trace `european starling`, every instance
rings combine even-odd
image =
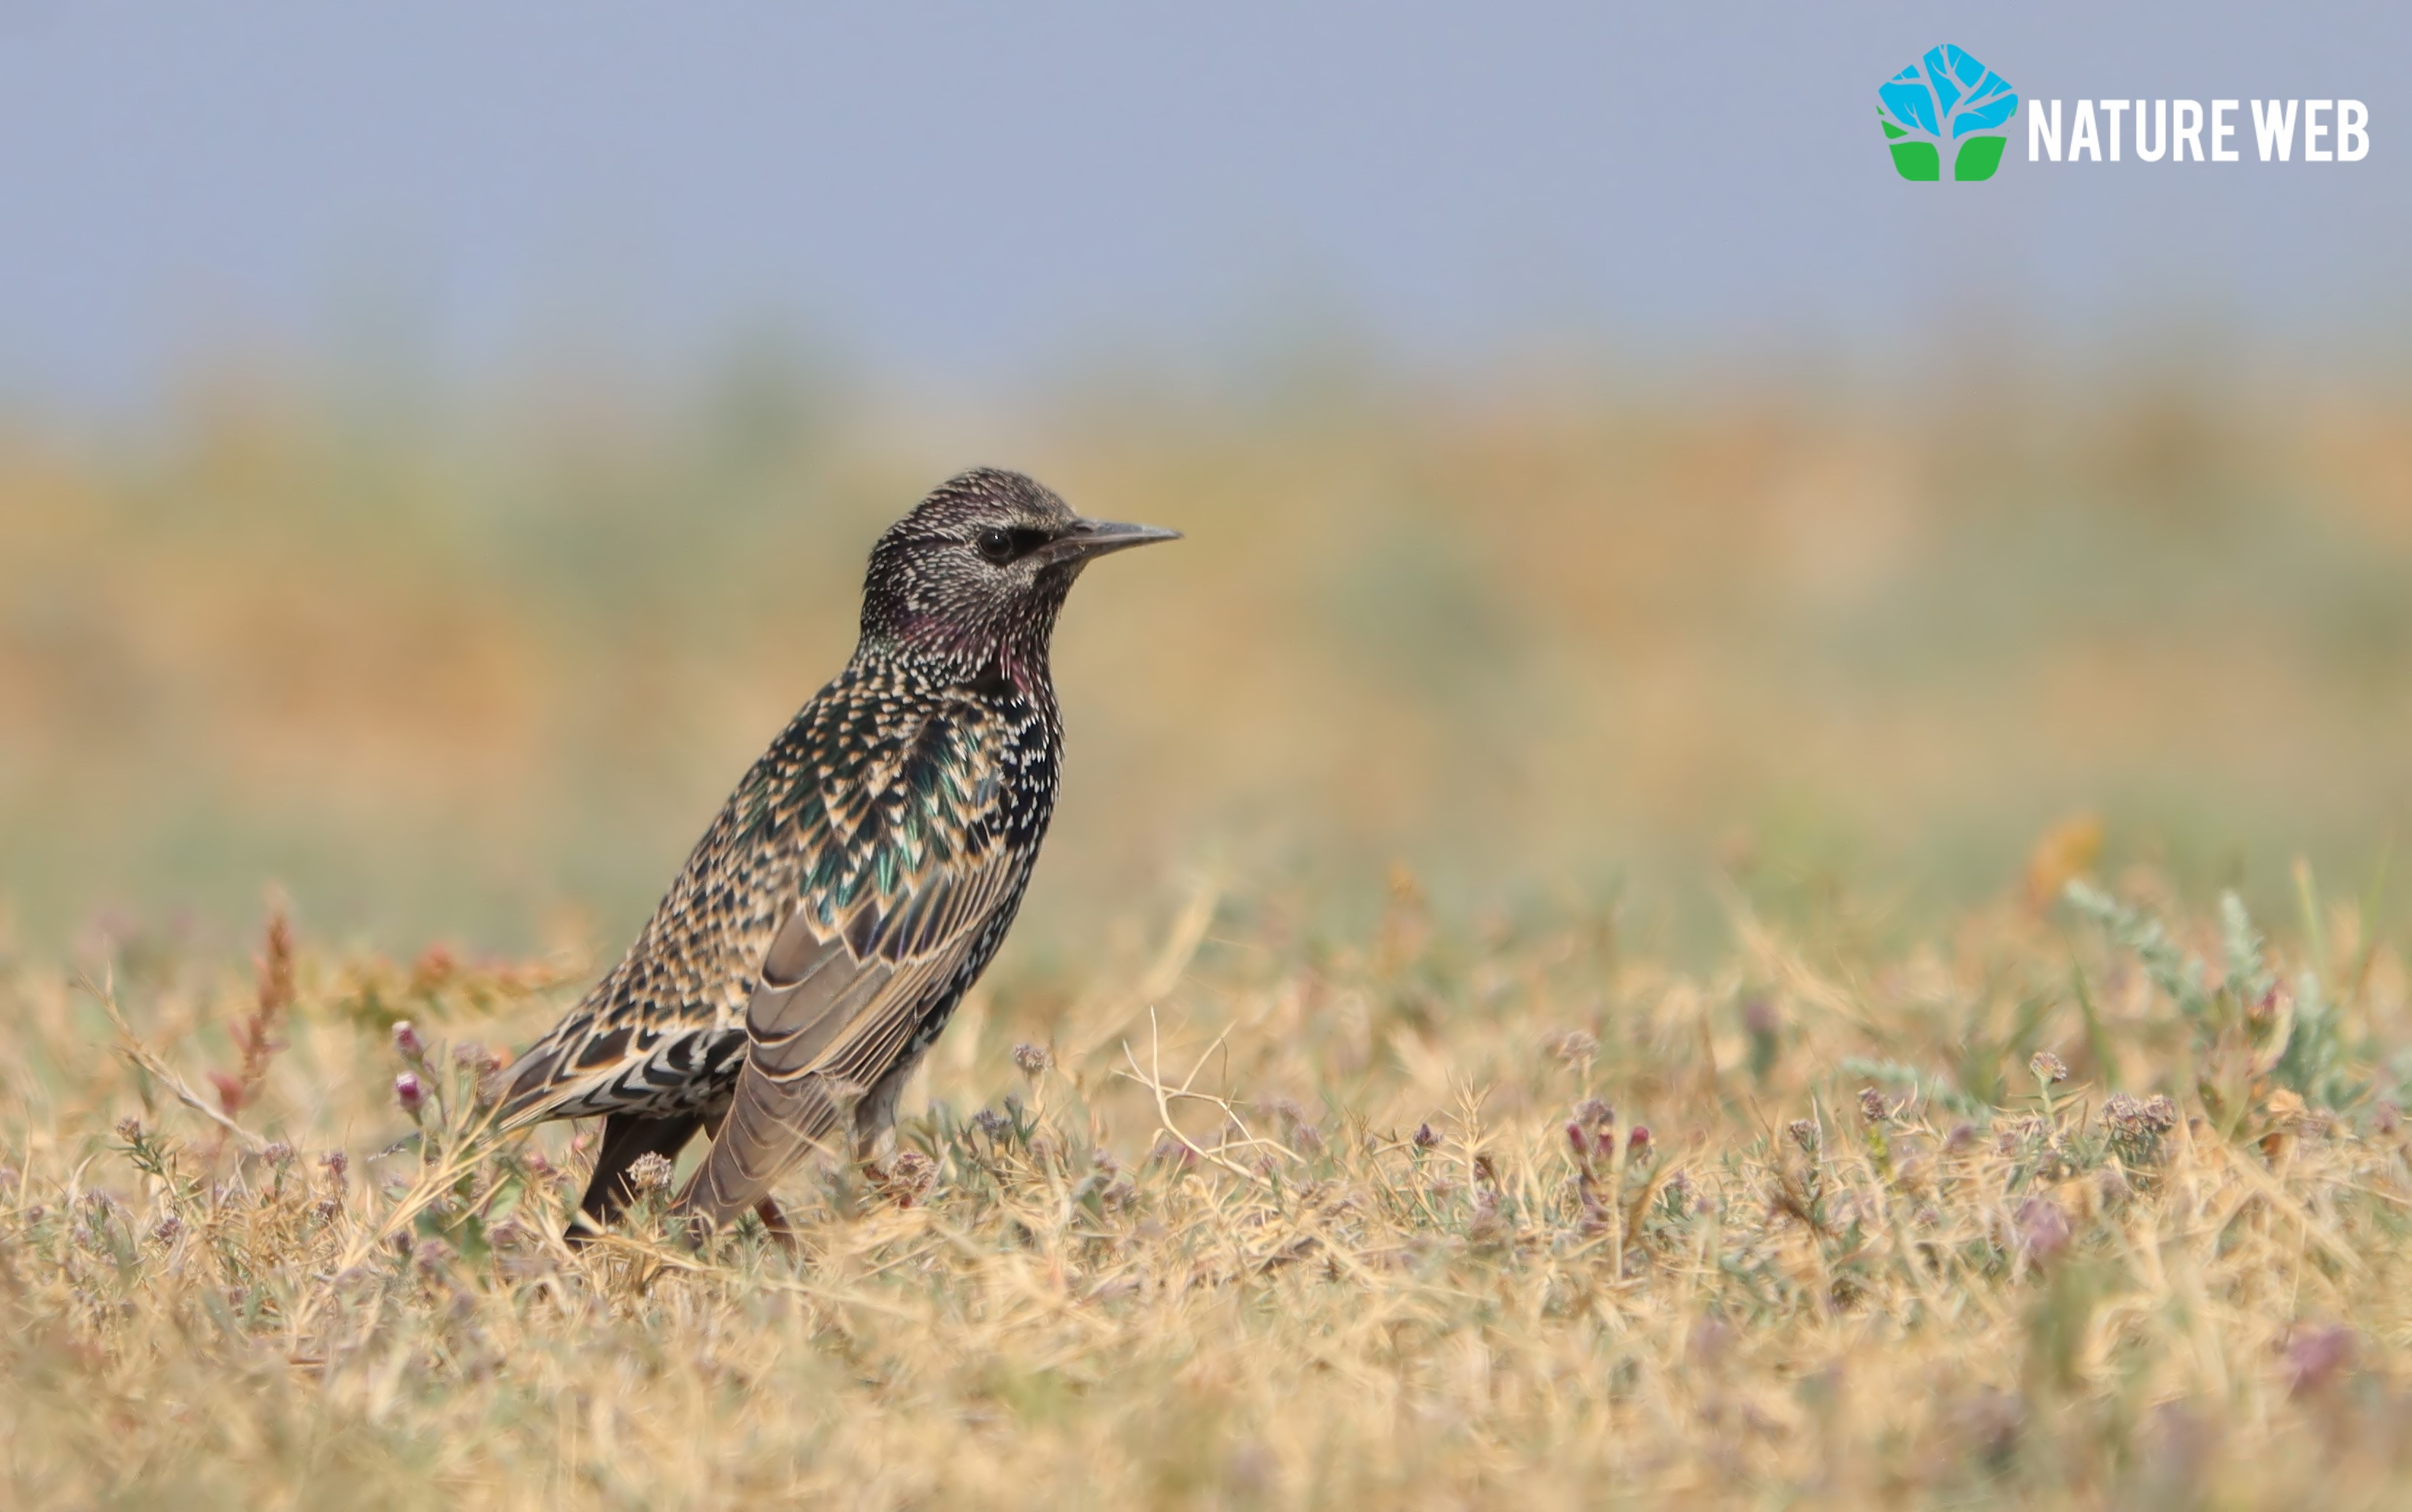
[[[576,1242],[610,1221],[630,1198],[629,1167],[648,1153],[673,1158],[699,1127],[712,1134],[712,1150],[674,1205],[710,1228],[753,1207],[779,1227],[769,1190],[811,1147],[845,1133],[866,1160],[890,1124],[901,1088],[1006,936],[1029,879],[1058,791],[1062,727],[1048,662],[1052,632],[1072,581],[1094,556],[1178,536],[1163,528],[1082,520],[1051,491],[1016,472],[978,468],[944,483],[881,536],[870,557],[857,649],[846,670],[805,705],[740,782],[623,960],[508,1072],[498,1112],[505,1129],[556,1118],[606,1117],[598,1160],[568,1237]]]

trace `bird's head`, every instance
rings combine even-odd
[[[1015,681],[1042,670],[1053,623],[1071,584],[1088,561],[1110,551],[1179,537],[1180,533],[1157,527],[1094,521],[1080,517],[1055,493],[1021,473],[978,467],[947,480],[884,533],[873,550],[866,580],[861,625],[864,641],[895,645],[979,666],[1001,659]]]

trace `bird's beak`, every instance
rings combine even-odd
[[[1152,543],[1182,538],[1182,532],[1151,525],[1086,520],[1081,520],[1036,552],[1044,562],[1084,561],[1093,557]]]

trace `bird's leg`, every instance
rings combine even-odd
[[[880,1198],[899,1208],[912,1208],[923,1200],[934,1185],[938,1172],[934,1161],[916,1149],[897,1150],[892,1130],[883,1129],[875,1138],[858,1142],[856,1156],[858,1167],[867,1187]]]
[[[883,1128],[875,1133],[858,1132],[852,1153],[856,1167],[866,1187],[883,1200],[896,1201],[900,1193],[883,1158],[892,1149],[893,1139],[888,1130]]]
[[[563,1239],[575,1248],[605,1230],[639,1194],[629,1179],[635,1163],[651,1154],[672,1160],[696,1131],[699,1120],[692,1115],[656,1118],[624,1112],[610,1115],[605,1121],[602,1143],[584,1196]]]
[[[883,1198],[909,1207],[913,1193],[899,1189],[884,1158],[893,1153],[896,1142],[893,1129],[896,1103],[916,1062],[908,1059],[889,1069],[869,1090],[852,1110],[852,1156],[867,1186]]]
[[[754,1211],[771,1239],[791,1258],[799,1253],[799,1246],[793,1227],[772,1197],[766,1195],[757,1204]]]
[[[880,1200],[894,1200],[897,1195],[896,1188],[890,1174],[875,1157],[863,1156],[857,1159],[856,1169],[866,1189]]]

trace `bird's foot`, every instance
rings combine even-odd
[[[913,1150],[905,1150],[897,1153],[885,1168],[868,1157],[860,1162],[860,1169],[867,1186],[877,1195],[902,1208],[911,1208],[924,1198],[934,1183],[937,1173],[936,1164],[930,1157]]]

